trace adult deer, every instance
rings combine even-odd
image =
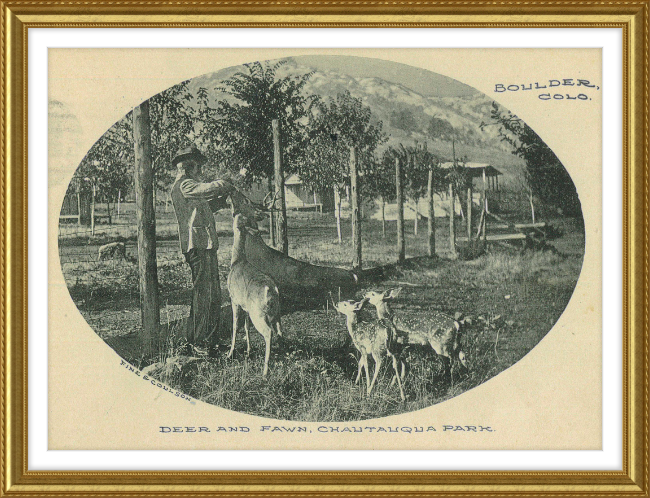
[[[230,294],[233,313],[233,326],[231,347],[227,357],[231,357],[234,350],[239,321],[242,312],[246,313],[248,317],[244,322],[247,344],[247,352],[250,352],[249,327],[248,318],[252,323],[265,340],[265,357],[263,371],[263,377],[267,376],[271,345],[273,334],[281,335],[279,290],[272,278],[257,269],[247,261],[245,251],[245,243],[248,230],[256,229],[256,222],[260,219],[250,219],[240,213],[235,215],[235,201],[233,205],[233,228],[234,238],[231,259],[231,268],[227,281]]]
[[[349,301],[341,301],[334,304],[336,310],[346,316],[346,323],[348,331],[357,350],[362,354],[359,361],[358,372],[355,383],[359,382],[364,367],[367,385],[367,394],[370,395],[375,383],[382,364],[382,357],[386,356],[391,358],[393,367],[399,385],[401,400],[405,400],[401,379],[398,373],[396,355],[389,349],[392,342],[392,325],[388,322],[381,320],[370,322],[360,321],[357,314],[369,300],[365,299],[359,302]],[[373,358],[376,365],[371,383],[369,376],[368,358],[370,354]]]
[[[402,288],[387,290],[383,292],[369,291],[364,296],[376,309],[378,319],[387,319],[393,324],[396,330],[396,341],[408,344],[430,345],[437,355],[446,358],[445,368],[453,386],[453,372],[455,363],[460,362],[463,367],[467,368],[465,355],[460,346],[460,322],[442,313],[411,313],[403,311],[398,314],[394,314],[389,304],[393,300],[397,298]]]

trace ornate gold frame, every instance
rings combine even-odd
[[[2,76],[1,122],[2,162],[0,197],[2,204],[2,236],[0,240],[2,341],[1,395],[2,412],[0,495],[248,495],[381,495],[404,496],[449,494],[478,495],[496,494],[539,495],[619,495],[630,494],[649,496],[648,400],[648,319],[650,296],[648,290],[648,200],[649,10],[649,0],[575,2],[568,0],[487,2],[456,0],[440,2],[400,0],[383,1],[253,0],[206,1],[110,0],[10,0],[1,2]],[[27,461],[27,34],[30,27],[382,27],[611,27],[623,29],[623,216],[623,470],[618,472],[167,472],[56,472],[28,471]]]

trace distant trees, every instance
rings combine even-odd
[[[581,215],[581,207],[575,186],[570,176],[555,154],[535,132],[522,120],[507,110],[503,109],[493,102],[491,112],[491,123],[481,123],[481,129],[490,125],[497,126],[502,141],[506,142],[512,146],[512,153],[522,158],[526,164],[526,178],[531,197],[531,206],[533,195],[559,212],[569,215]]]
[[[451,140],[456,138],[455,130],[451,124],[447,121],[439,117],[433,116],[430,120],[427,129],[427,133],[428,137],[432,139]]]
[[[309,123],[308,146],[303,150],[302,162],[298,166],[297,171],[304,183],[314,189],[322,189],[333,188],[335,195],[338,240],[341,242],[340,216],[341,198],[341,188],[349,184],[350,147],[354,147],[360,176],[364,177],[373,167],[375,150],[387,140],[382,121],[373,122],[370,108],[364,105],[360,99],[354,97],[347,91],[325,101],[317,101]]]
[[[361,196],[365,199],[379,199],[381,212],[382,226],[382,235],[386,237],[386,229],[385,206],[396,199],[395,178],[395,161],[393,155],[388,153],[384,153],[379,157],[374,157],[369,164],[361,180],[360,190]]]
[[[127,145],[132,138],[130,122],[130,113],[110,128],[91,148],[83,159],[75,172],[74,177],[80,191],[90,193],[94,202],[106,202],[109,222],[112,222],[111,203],[117,202],[118,196],[124,196],[132,188],[132,176],[128,172],[132,171],[133,157],[133,147],[128,148]]]
[[[149,99],[151,124],[152,162],[155,186],[159,189],[167,189],[173,181],[176,173],[171,166],[171,160],[177,151],[193,142],[196,132],[194,125],[194,109],[191,105],[192,98],[187,81],[170,88],[154,96]],[[75,176],[81,179],[82,188],[90,189],[94,185],[97,195],[97,200],[107,202],[110,223],[110,203],[115,202],[118,196],[124,197],[131,188],[134,159],[133,152],[134,148],[133,141],[132,115],[130,111],[126,116],[116,123],[92,146],[76,171]]]
[[[418,201],[427,194],[429,171],[435,168],[440,171],[438,158],[428,150],[427,144],[419,144],[417,143],[413,146],[400,146],[405,161],[404,176],[404,187],[406,195],[412,200],[415,213],[414,222],[414,233],[417,237],[418,231],[418,219],[420,215]],[[438,180],[438,173],[434,177]],[[437,190],[438,185],[434,186]]]
[[[414,132],[419,131],[419,125],[412,112],[408,109],[399,109],[394,111],[390,115],[390,123],[392,127],[400,129],[407,132]]]

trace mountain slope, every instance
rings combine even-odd
[[[427,143],[429,149],[448,160],[453,157],[451,126],[455,140],[456,158],[465,158],[469,161],[491,163],[504,174],[504,184],[521,179],[524,165],[522,160],[511,154],[509,145],[501,141],[495,126],[480,128],[481,122],[489,122],[492,100],[478,92],[468,95],[439,97],[423,95],[401,84],[388,81],[379,77],[352,76],[338,72],[318,69],[300,63],[290,58],[288,63],[279,68],[277,76],[296,75],[314,72],[303,90],[308,94],[316,94],[324,98],[336,98],[337,94],[347,91],[353,96],[360,99],[372,110],[373,120],[382,121],[384,131],[390,136],[386,146],[400,144]],[[192,88],[206,87],[215,101],[229,97],[215,90],[223,80],[244,67],[237,67],[196,78],[191,83]],[[442,124],[445,131],[435,140],[428,132],[432,119]]]

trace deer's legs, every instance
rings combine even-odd
[[[273,327],[268,319],[265,315],[260,316],[257,314],[252,314],[250,317],[253,324],[263,337],[265,341],[265,358],[262,376],[265,378],[267,374],[271,348],[271,344],[273,333]]]
[[[278,345],[280,349],[284,349],[284,340],[282,335],[281,322],[279,317],[278,317],[274,324],[273,329],[277,336],[276,339]]]
[[[400,361],[401,365],[401,370],[400,379],[403,383],[405,377],[406,371],[406,365],[404,361]],[[390,387],[391,386],[392,387],[395,383],[397,379],[397,372],[396,372],[391,381]]]
[[[227,357],[228,358],[232,357],[235,345],[237,331],[238,329],[238,324],[240,312],[240,306],[234,303],[232,303],[233,320],[232,335],[231,347]]]
[[[397,366],[397,359],[393,354],[392,357],[392,362],[395,375],[394,379],[397,379],[398,384],[402,401],[405,401],[405,397],[402,385],[402,380],[400,377]],[[402,370],[404,370],[404,363],[402,363]]]
[[[358,372],[355,381],[355,385],[359,383],[359,382],[364,364],[364,360],[365,356],[362,352],[358,362]]]
[[[381,367],[382,361],[381,357],[382,356],[373,354],[372,356],[375,361],[375,368],[372,381],[368,388],[367,394],[370,395],[375,383],[378,376],[379,371]]]
[[[263,334],[265,341],[265,359],[263,371],[263,375],[264,379],[267,376],[269,359],[270,357],[271,347],[272,333],[272,329],[269,324],[265,324],[267,325],[267,330],[265,334]]]
[[[367,387],[370,386],[369,366],[368,365],[368,356],[370,355],[364,354],[362,353],[363,360],[365,372],[366,382]]]
[[[247,348],[246,353],[248,357],[250,354],[250,341],[249,334],[250,318],[247,313],[244,322],[244,326],[246,338]]]

